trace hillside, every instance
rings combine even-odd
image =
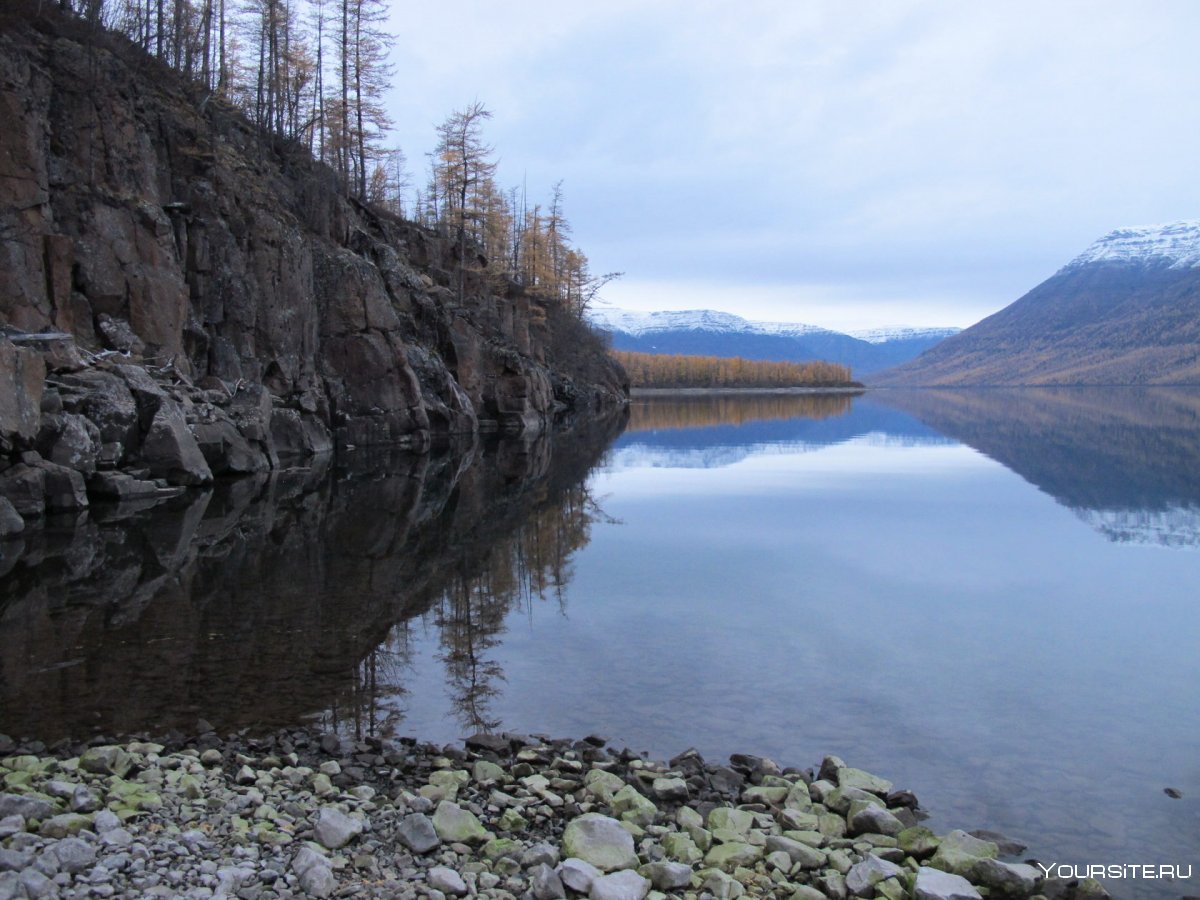
[[[157,486],[209,483],[215,475],[253,472],[295,463],[339,446],[404,445],[421,449],[438,433],[542,430],[560,414],[623,400],[624,376],[572,311],[489,269],[480,255],[464,259],[454,239],[346,198],[330,169],[313,161],[304,148],[261,134],[230,106],[212,98],[120,37],[47,8],[43,16],[0,15],[0,324],[0,505],[0,518],[19,528],[9,513],[37,517],[46,509],[76,509],[96,498],[154,494]]]
[[[1008,307],[929,350],[910,363],[872,377],[872,385],[1200,384],[1200,220],[1167,225],[1120,229],[1104,236],[1061,270]]]
[[[589,318],[593,326],[610,334],[614,350],[658,354],[711,356],[798,363],[820,360],[850,367],[856,378],[904,362],[959,330],[954,328],[917,328],[875,329],[862,332],[844,333],[799,323],[758,322],[715,310],[658,311],[645,313],[610,308],[590,310]]]

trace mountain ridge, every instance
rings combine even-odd
[[[933,344],[960,331],[956,328],[925,328],[906,326],[869,329],[851,334],[804,323],[754,321],[723,311],[706,309],[642,312],[610,307],[589,310],[588,317],[592,326],[611,335],[614,349],[646,353],[703,355],[789,362],[820,360],[849,366],[857,374],[868,374],[909,359]]]
[[[1104,235],[1050,277],[1005,308],[902,365],[872,376],[871,383],[878,386],[951,386],[1200,384],[1200,220],[1185,220],[1164,225],[1121,228]]]

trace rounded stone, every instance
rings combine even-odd
[[[633,837],[616,819],[596,813],[587,813],[575,819],[567,825],[562,838],[563,856],[581,859],[604,872],[608,872],[635,867],[638,861],[634,848]]]

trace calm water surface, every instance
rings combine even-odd
[[[935,829],[990,827],[1025,841],[1042,862],[1200,864],[1200,395],[1182,390],[874,393],[868,397],[697,397],[635,401],[626,429],[613,441],[619,423],[570,439],[410,460],[370,479],[345,473],[300,491],[269,482],[193,507],[91,525],[88,560],[134,557],[139,567],[101,601],[74,529],[61,526],[61,551],[11,551],[0,599],[0,730],[47,735],[181,727],[201,714],[220,727],[285,723],[316,712],[340,727],[450,741],[483,728],[577,736],[593,732],[662,758],[693,746],[714,760],[739,750],[805,766],[832,752],[918,793]],[[1120,896],[1177,896],[1200,891],[1195,877],[1185,884],[1109,883]],[[195,522],[165,550],[145,550],[165,514]],[[146,682],[120,705],[102,701],[131,668]]]

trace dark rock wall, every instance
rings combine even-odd
[[[25,456],[26,466],[71,452],[91,461],[81,471],[130,470],[136,481],[163,477],[172,484],[205,483],[215,474],[258,471],[342,445],[403,445],[420,449],[438,432],[539,430],[559,414],[622,400],[624,376],[595,341],[563,340],[573,317],[472,260],[460,295],[454,242],[417,226],[365,208],[341,196],[330,171],[312,162],[303,149],[266,142],[234,111],[204,96],[114,36],[89,32],[72,20],[18,21],[0,22],[0,320],[17,344],[0,337],[0,446],[8,465]],[[33,332],[61,332],[63,340],[28,340]],[[95,427],[64,419],[79,414]]]

